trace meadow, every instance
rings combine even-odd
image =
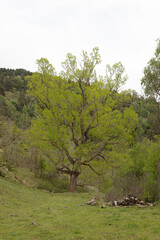
[[[103,200],[101,199],[98,206],[90,206],[85,204],[95,195],[90,193],[53,193],[42,190],[32,189],[26,187],[20,184],[12,182],[1,177],[0,178],[0,239],[25,240],[55,240],[81,240],[105,240],[120,239],[127,240],[131,239],[140,240],[160,240],[160,204],[153,207],[139,208],[138,206],[126,207],[111,207],[101,208],[101,204],[103,204]]]

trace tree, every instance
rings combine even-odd
[[[19,91],[26,90],[26,82],[24,78],[28,75],[32,75],[33,74],[29,71],[24,70],[26,69],[15,69],[17,70],[12,69],[0,68],[0,82],[4,88],[5,91],[13,91],[13,89],[15,89]]]
[[[13,156],[13,152],[15,152],[16,147],[15,147],[20,138],[22,134],[22,133],[11,121],[7,121],[3,118],[1,116],[0,123],[0,167],[4,166],[5,165],[9,164],[9,157],[13,162],[14,157]],[[8,150],[10,147],[11,153],[10,155]]]
[[[64,70],[60,76],[56,76],[53,68],[47,59],[37,60],[39,71],[28,78],[28,88],[31,95],[35,96],[38,102],[36,106],[37,118],[32,121],[32,126],[30,130],[30,136],[35,139],[36,143],[39,147],[43,147],[54,150],[55,155],[52,157],[59,172],[68,174],[70,177],[70,184],[69,191],[73,192],[76,190],[77,180],[82,170],[82,166],[88,167],[96,173],[99,174],[93,167],[95,161],[106,161],[106,153],[121,142],[131,141],[133,132],[138,121],[137,116],[132,108],[121,108],[120,100],[124,93],[114,93],[109,90],[105,78],[98,81],[95,69],[96,65],[101,62],[98,48],[94,48],[89,56],[86,52],[82,52],[82,60],[79,67],[76,57],[69,53],[66,60],[63,64]]]
[[[133,96],[133,100],[132,105],[133,106],[136,113],[138,114],[139,118],[139,123],[136,130],[138,135],[138,138],[141,142],[143,138],[146,137],[150,139],[154,139],[154,136],[160,134],[160,127],[159,120],[157,116],[157,102],[155,98],[151,97],[146,98],[141,96],[138,96],[138,94]]]
[[[150,59],[147,66],[144,69],[144,76],[141,81],[141,83],[144,88],[144,89],[146,96],[150,96],[153,97],[158,100],[160,99],[160,39],[157,40],[157,46],[154,55],[154,57]]]
[[[110,91],[118,91],[122,85],[124,85],[127,80],[127,75],[124,75],[125,69],[121,62],[117,62],[119,63],[116,63],[112,66],[109,65],[109,63],[106,67],[106,75],[105,79],[106,77],[108,87]]]
[[[160,117],[160,101],[159,103],[160,97],[160,39],[157,40],[157,46],[154,55],[154,57],[149,60],[147,67],[144,68],[144,76],[141,81],[142,86],[144,86],[144,88],[146,96],[150,96],[155,98],[157,101],[157,122],[159,127]],[[159,135],[160,133],[160,127],[158,133]],[[158,170],[159,168],[159,163],[157,166]],[[160,185],[160,177],[159,179],[159,187]]]
[[[5,91],[3,86],[0,82],[0,95],[5,96]]]
[[[144,198],[147,197],[151,201],[158,200],[158,192],[160,196],[160,187],[159,183],[160,177],[160,163],[159,157],[160,143],[160,139],[156,138],[152,141],[144,137],[142,141],[137,143],[131,148],[124,152],[125,155],[123,161],[121,161],[119,166],[116,170],[115,175],[113,180],[113,188],[116,189],[117,193],[123,193],[124,196],[130,193],[134,195],[140,196]],[[119,156],[122,157],[123,153]],[[159,168],[157,169],[158,164]]]
[[[158,196],[160,202],[160,152],[159,150],[159,155],[158,168]]]

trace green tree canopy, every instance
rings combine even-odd
[[[147,66],[144,69],[144,76],[141,81],[142,86],[144,87],[145,93],[148,96],[155,97],[158,101],[160,98],[160,39],[157,40],[157,46],[154,55],[154,57],[150,59]]]
[[[128,143],[133,141],[133,135],[135,127],[138,121],[137,116],[132,107],[126,108],[123,101],[127,101],[129,95],[125,93],[119,93],[110,91],[105,78],[98,79],[96,73],[95,68],[101,61],[98,48],[94,48],[89,56],[86,52],[82,52],[82,60],[79,65],[76,57],[69,53],[63,65],[64,70],[60,76],[56,76],[54,72],[49,70],[52,67],[46,59],[37,60],[39,72],[33,74],[28,80],[28,85],[29,91],[38,101],[36,108],[37,118],[32,121],[32,126],[30,130],[31,136],[40,147],[45,147],[49,153],[48,149],[52,149],[55,154],[52,158],[59,172],[68,174],[70,177],[70,191],[75,191],[78,177],[81,172],[83,166],[88,167],[96,172],[92,164],[96,161],[105,161],[107,152],[120,143]],[[121,75],[121,70],[119,74]]]
[[[128,77],[127,76],[126,74],[125,76],[125,69],[121,62],[120,62],[113,64],[113,66],[109,66],[111,65],[107,64],[106,69],[106,76],[105,78],[107,82],[108,87],[110,91],[116,91],[120,90],[120,87],[126,83]]]

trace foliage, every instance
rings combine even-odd
[[[141,81],[142,86],[144,87],[145,93],[148,97],[149,96],[156,98],[158,100],[160,97],[160,39],[157,40],[157,46],[154,55],[154,57],[150,59],[147,66],[144,69],[144,76]]]
[[[62,63],[63,71],[58,75],[53,67],[46,58],[37,59],[38,72],[33,74],[23,69],[10,69],[0,68],[0,166],[5,165],[10,169],[21,166],[31,170],[39,182],[39,187],[52,189],[57,192],[66,191],[69,178],[60,174],[64,172],[69,174],[76,184],[78,180],[79,189],[84,190],[88,188],[107,193],[107,199],[117,199],[131,192],[153,200],[158,199],[158,177],[157,173],[158,149],[158,140],[155,140],[155,135],[160,135],[159,72],[160,64],[160,40],[158,40],[155,53],[144,70],[144,76],[141,83],[145,91],[145,97],[140,96],[134,91],[120,91],[127,78],[124,67],[121,62],[106,66],[106,76],[97,76],[96,67],[101,61],[98,48],[94,48],[90,55],[83,50],[81,62],[71,53],[67,54],[66,60]]]
[[[11,123],[10,124],[10,125],[6,122],[2,120],[0,122],[0,148],[3,148],[12,143],[16,140],[18,140],[21,135],[21,131],[17,128]]]
[[[9,93],[8,91],[5,97],[1,95],[0,96],[0,113],[1,117],[5,118],[7,122],[8,121],[13,121],[14,124],[18,127],[22,129],[22,128],[26,128],[30,126],[31,117],[32,119],[35,115],[34,106],[34,99],[25,93],[23,92],[19,92],[8,94]]]
[[[22,146],[21,141],[22,143],[22,138],[23,132],[14,125],[11,121],[1,120],[0,123],[0,166],[7,166],[7,168],[11,168],[17,166],[29,167],[30,165],[28,156],[26,152]]]
[[[5,115],[7,115],[7,102],[5,97],[1,95],[0,96],[0,108],[1,112],[0,110],[0,116]]]
[[[25,76],[33,74],[29,71],[27,71],[23,69],[18,69],[14,70],[12,69],[0,68],[0,83],[2,87],[3,87],[5,91],[13,91],[15,89],[19,91],[26,90],[26,85]]]
[[[121,161],[119,166],[116,170],[114,176],[112,176],[113,181],[111,186],[113,191],[117,192],[117,196],[121,196],[127,195],[130,193],[137,196],[144,197],[142,198],[148,197],[149,200],[152,201],[158,200],[158,167],[157,169],[158,164],[160,147],[160,142],[157,140],[151,141],[145,137],[142,142],[138,143],[131,149],[129,149],[125,156],[123,161]]]
[[[106,79],[109,91],[116,91],[116,93],[119,89],[120,91],[120,87],[125,84],[128,78],[127,75],[124,75],[125,69],[121,62],[117,62],[119,63],[116,63],[112,66],[109,65],[109,63],[106,67],[106,75],[105,79]]]
[[[0,95],[5,96],[5,91],[3,86],[0,82]]]
[[[56,173],[56,175],[51,177],[53,178],[51,179],[44,178],[44,176],[38,179],[38,184],[37,188],[40,189],[49,190],[47,191],[58,193],[67,192],[68,190],[68,185],[69,181],[68,181],[69,179],[65,177],[65,179],[63,176],[63,178],[59,176]]]
[[[93,170],[93,171],[98,174],[91,163],[98,160],[105,161],[106,153],[112,150],[116,144],[123,142],[123,144],[131,144],[134,140],[134,132],[136,124],[138,123],[137,116],[132,107],[125,107],[124,101],[130,94],[113,92],[109,91],[107,82],[105,78],[98,81],[95,69],[96,65],[100,63],[100,58],[98,48],[94,48],[89,56],[86,52],[82,52],[82,61],[79,68],[77,58],[69,53],[66,60],[63,64],[64,70],[61,74],[63,77],[56,76],[50,63],[45,59],[37,60],[39,71],[27,79],[28,83],[29,93],[37,99],[38,103],[36,107],[37,118],[32,121],[31,135],[37,142],[37,146],[41,146],[39,142],[44,141],[48,147],[52,148],[59,161],[54,159],[57,168],[60,172],[69,174],[71,177],[71,184],[76,185],[77,177],[81,172],[82,166],[86,166]],[[122,78],[123,68],[121,64],[118,64],[113,67],[116,74],[116,80],[117,82],[120,75],[118,86],[126,80]],[[71,190],[75,191],[75,186],[70,186]]]
[[[158,104],[155,98],[150,97],[146,98],[137,95],[135,96],[134,94],[132,105],[135,111],[138,115],[139,119],[139,123],[137,127],[137,129],[138,139],[141,141],[146,137],[150,139],[154,139],[154,136],[160,134],[160,126],[159,122],[160,110],[159,106],[157,109],[157,104]]]

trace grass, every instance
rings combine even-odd
[[[46,192],[41,190],[31,189],[19,184],[11,182],[1,177],[0,180],[0,239],[27,240],[37,239],[44,240],[81,240],[79,239],[88,240],[113,240],[120,239],[127,240],[131,239],[140,240],[160,240],[160,206],[143,208],[133,207],[111,208],[107,206],[104,210],[100,206],[93,207],[84,204],[91,199],[92,195],[85,193],[75,193],[71,194],[67,193],[63,193],[59,194]]]

